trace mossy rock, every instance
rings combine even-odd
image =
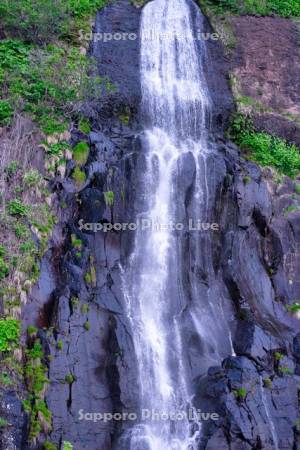
[[[79,142],[73,149],[73,158],[77,165],[82,165],[86,164],[88,158],[89,152],[89,145],[85,142]]]
[[[77,187],[80,188],[82,184],[84,184],[86,180],[86,175],[84,171],[80,170],[80,168],[78,167],[76,167],[73,172],[72,177],[75,182]]]

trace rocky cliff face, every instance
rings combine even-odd
[[[58,178],[53,185],[58,201],[65,203],[50,251],[44,260],[40,282],[33,294],[33,302],[23,312],[38,324],[50,328],[50,332],[40,332],[48,358],[50,384],[45,398],[53,416],[50,440],[61,447],[63,441],[70,441],[76,450],[107,450],[118,447],[117,439],[127,423],[81,420],[81,413],[134,412],[137,395],[136,370],[132,339],[125,314],[119,263],[129,257],[133,242],[133,232],[95,232],[82,228],[79,223],[133,222],[140,201],[140,177],[146,169],[140,143],[142,137],[139,116],[140,87],[139,82],[139,38],[133,40],[98,42],[91,51],[98,60],[100,76],[108,76],[118,91],[86,106],[85,114],[93,121],[93,131],[87,136],[72,132],[72,143],[85,140],[90,144],[90,155],[85,167],[86,181],[80,186],[75,186],[70,176],[75,164],[71,161],[65,178]],[[295,204],[295,183],[286,177],[281,183],[276,182],[270,169],[262,170],[254,164],[244,160],[238,148],[222,136],[233,106],[222,48],[218,42],[210,41],[208,45],[211,65],[206,69],[214,104],[211,138],[215,148],[208,160],[210,221],[220,224],[220,232],[214,235],[212,245],[214,280],[222,297],[233,339],[233,352],[220,363],[204,372],[199,361],[194,361],[193,345],[202,346],[197,337],[187,334],[187,352],[194,367],[195,405],[203,411],[219,413],[219,421],[204,421],[200,450],[300,449],[298,391],[300,371],[300,321],[286,308],[300,298],[299,269],[300,213],[290,206]],[[130,32],[138,35],[140,11],[125,0],[117,0],[98,14],[95,31],[111,33]],[[4,439],[4,448],[27,448],[25,443],[21,444],[23,423],[19,403],[9,410],[12,417],[20,417],[16,427],[19,434],[11,447],[8,434]],[[193,182],[190,176],[192,170],[188,160],[181,175],[186,215],[189,211],[188,192]],[[205,286],[207,275],[200,267],[197,276]],[[191,249],[187,244],[182,259],[189,261]],[[115,193],[111,203],[106,196],[109,192]]]
[[[227,55],[228,68],[232,75],[233,90],[237,100],[244,112],[253,112],[254,122],[257,129],[281,136],[291,142],[300,145],[300,132],[299,119],[300,115],[299,102],[299,80],[300,30],[298,21],[275,17],[264,17],[243,16],[239,17],[232,17],[229,22],[233,40],[235,45]]]

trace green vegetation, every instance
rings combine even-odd
[[[69,384],[72,384],[75,380],[75,378],[73,374],[71,373],[70,373],[66,375],[65,378],[65,382]]]
[[[130,121],[130,117],[129,113],[123,113],[119,115],[119,118],[122,123],[127,126],[128,126]]]
[[[23,403],[24,410],[30,415],[30,431],[29,436],[31,442],[36,443],[36,441],[41,432],[48,434],[51,430],[51,424],[52,416],[45,402],[44,397],[47,385],[48,385],[49,381],[46,375],[47,371],[47,367],[45,361],[45,359],[40,341],[36,338],[31,346],[26,351],[25,377],[29,396]]]
[[[26,216],[28,212],[28,208],[18,199],[16,199],[11,201],[7,203],[8,213],[13,216]]]
[[[29,237],[29,231],[27,226],[21,223],[17,222],[14,225],[14,231],[18,239],[25,239]]]
[[[287,311],[294,313],[300,312],[300,303],[298,302],[294,302],[293,304],[286,307]]]
[[[300,183],[297,183],[295,186],[295,191],[297,195],[300,195]]]
[[[90,272],[86,273],[84,278],[86,283],[89,284],[93,283],[92,282],[92,278],[90,273],[88,273]]]
[[[7,420],[0,417],[0,428],[1,428],[5,427],[9,424]]]
[[[79,121],[78,125],[78,129],[83,133],[85,134],[89,134],[91,130],[91,127],[88,119],[82,118]]]
[[[299,206],[293,204],[293,205],[288,206],[285,210],[284,213],[286,216],[290,213],[299,211],[300,210]]]
[[[83,314],[87,314],[89,311],[89,305],[87,303],[83,303],[85,304],[82,304],[81,309],[81,313]]]
[[[86,175],[84,171],[80,170],[80,168],[78,167],[76,167],[73,172],[72,177],[75,182],[78,188],[79,187],[86,181]]]
[[[24,366],[19,362],[22,352],[12,352],[20,347],[20,322],[15,319],[21,316],[21,299],[29,293],[32,286],[39,276],[39,260],[47,248],[47,243],[56,220],[51,211],[52,199],[42,175],[32,167],[32,157],[38,145],[45,150],[45,162],[46,180],[55,175],[63,177],[66,170],[66,161],[72,158],[72,152],[69,144],[70,134],[68,130],[71,124],[87,135],[91,130],[89,120],[82,117],[82,104],[92,98],[96,98],[115,89],[106,77],[100,79],[95,61],[85,56],[88,42],[81,42],[79,30],[90,31],[90,15],[106,4],[107,0],[0,0],[0,23],[1,27],[0,50],[0,125],[5,144],[0,172],[2,186],[1,193],[1,232],[6,248],[0,245],[0,285],[3,302],[3,315],[0,319],[1,388],[13,385],[17,392],[19,383],[27,385],[28,397],[23,403],[25,411],[29,414],[29,435],[34,447],[41,446],[40,435],[46,436],[51,430],[51,414],[45,402],[45,393],[49,381],[47,375],[47,363],[53,355],[44,356],[37,329],[32,326],[28,327]],[[74,158],[78,165],[84,164],[88,156],[87,144],[83,142],[74,148]],[[77,168],[73,172],[74,181],[80,186],[87,179],[84,172]],[[47,450],[53,450],[57,447],[47,440],[42,446]],[[73,446],[66,441],[63,448],[70,450]],[[62,341],[58,340],[57,349],[62,351]],[[74,243],[76,249],[81,248],[79,241]]]
[[[272,388],[272,382],[270,378],[268,377],[264,379],[263,382],[265,388],[270,389]]]
[[[19,166],[17,161],[12,161],[5,167],[4,171],[7,176],[8,180],[9,179],[17,172]]]
[[[0,124],[4,125],[4,126],[9,124],[10,123],[13,116],[13,109],[9,101],[0,99]],[[1,76],[1,72],[0,74]]]
[[[108,192],[104,192],[104,196],[105,202],[107,206],[112,207],[114,203],[115,195],[113,191],[106,191]]]
[[[89,331],[90,329],[90,324],[87,320],[84,324],[84,327],[86,331]]]
[[[40,172],[34,169],[32,169],[30,170],[24,174],[23,179],[25,186],[29,187],[30,188],[34,187],[38,185],[42,178]]]
[[[279,138],[266,133],[256,132],[253,126],[251,119],[238,114],[234,119],[231,126],[230,134],[231,136],[239,146],[248,152],[248,157],[263,166],[272,166],[276,168],[278,172],[295,178],[300,172],[300,155],[299,150],[295,145],[291,145]]]
[[[49,441],[45,441],[43,444],[44,450],[57,450],[57,446]]]
[[[85,142],[79,142],[73,149],[73,157],[74,161],[80,165],[84,165],[86,162],[88,158],[89,151],[89,147],[87,143]]]
[[[64,131],[67,127],[66,119],[70,119],[77,107],[82,102],[91,97],[98,98],[104,89],[109,90],[113,88],[107,79],[98,77],[95,61],[83,55],[77,47],[52,45],[42,48],[38,48],[19,41],[9,39],[0,41],[0,62],[3,71],[0,77],[0,95],[2,99],[2,109],[0,103],[0,125],[8,125],[14,111],[23,112],[31,115],[45,133],[50,134]]]
[[[97,278],[96,269],[94,263],[94,261],[92,257],[90,257],[90,267],[89,271],[85,274],[84,279],[87,284],[93,286],[91,287],[96,287],[97,282]]]
[[[246,185],[250,183],[251,182],[251,178],[249,176],[245,176],[244,175],[243,180],[244,185]]]
[[[29,326],[27,329],[27,332],[30,337],[35,337],[37,334],[38,330],[37,328],[33,326]]]
[[[57,349],[61,351],[63,348],[63,343],[61,339],[59,341],[58,339],[57,345]]]
[[[294,373],[295,372],[291,369],[287,367],[282,366],[278,366],[280,367],[278,368],[281,373],[285,375],[293,375]]]
[[[66,441],[63,441],[63,446],[62,450],[73,450],[73,446],[70,442]]]
[[[246,389],[244,387],[240,387],[242,388],[239,388],[233,391],[234,393],[234,394],[239,401],[244,401],[246,397],[247,393]]]
[[[74,310],[78,308],[79,303],[79,299],[76,297],[72,297],[71,300],[71,305],[73,309]]]
[[[81,249],[82,247],[82,240],[77,238],[75,234],[72,234],[71,237],[72,246],[76,249]]]
[[[275,352],[274,355],[276,361],[280,361],[284,356],[283,354],[279,352]]]
[[[235,14],[243,14],[267,16],[272,15],[276,15],[284,17],[295,17],[300,16],[300,0],[227,0],[199,0],[200,4],[208,7],[216,14],[220,14],[220,15],[228,13]]]
[[[42,44],[51,42],[59,38],[69,40],[74,39],[82,26],[83,19],[87,18],[98,9],[104,6],[106,2],[105,0],[56,0],[54,4],[52,0],[1,0],[0,5],[1,24],[4,32],[7,36],[17,37],[27,42]]]
[[[14,384],[12,380],[8,374],[7,372],[3,372],[1,375],[0,380],[0,384],[4,385],[5,386],[10,386]]]
[[[0,280],[3,280],[9,273],[9,267],[3,259],[4,258],[0,257]]]
[[[9,318],[4,319],[0,319],[0,352],[7,352],[13,350],[19,346],[20,332],[20,322],[17,320]]]

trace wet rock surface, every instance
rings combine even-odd
[[[0,430],[0,450],[13,450],[26,448],[26,434],[27,420],[23,410],[22,409],[22,402],[16,397],[15,393],[12,389],[11,391],[0,391],[0,410],[1,420],[4,421],[1,425]]]

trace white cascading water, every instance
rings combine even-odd
[[[147,128],[145,135],[145,147],[147,162],[147,169],[144,180],[146,209],[140,216],[151,220],[153,224],[163,224],[176,223],[175,179],[180,158],[184,153],[191,153],[195,161],[196,170],[195,191],[194,195],[200,211],[207,199],[205,183],[201,178],[200,162],[207,149],[207,133],[210,105],[209,95],[203,69],[205,45],[194,40],[190,6],[187,0],[155,0],[144,6],[141,25],[141,68],[142,108]],[[184,353],[182,349],[179,315],[184,303],[181,299],[180,282],[177,278],[178,250],[177,235],[167,227],[154,226],[147,230],[139,229],[136,234],[135,249],[128,265],[123,272],[123,283],[139,369],[140,408],[163,413],[169,416],[186,413],[192,404],[185,369]],[[129,432],[130,450],[185,450],[196,449],[200,426],[185,418],[181,420],[146,420],[135,426]],[[202,48],[203,60],[199,57],[199,44]],[[199,12],[200,24],[202,18]]]

